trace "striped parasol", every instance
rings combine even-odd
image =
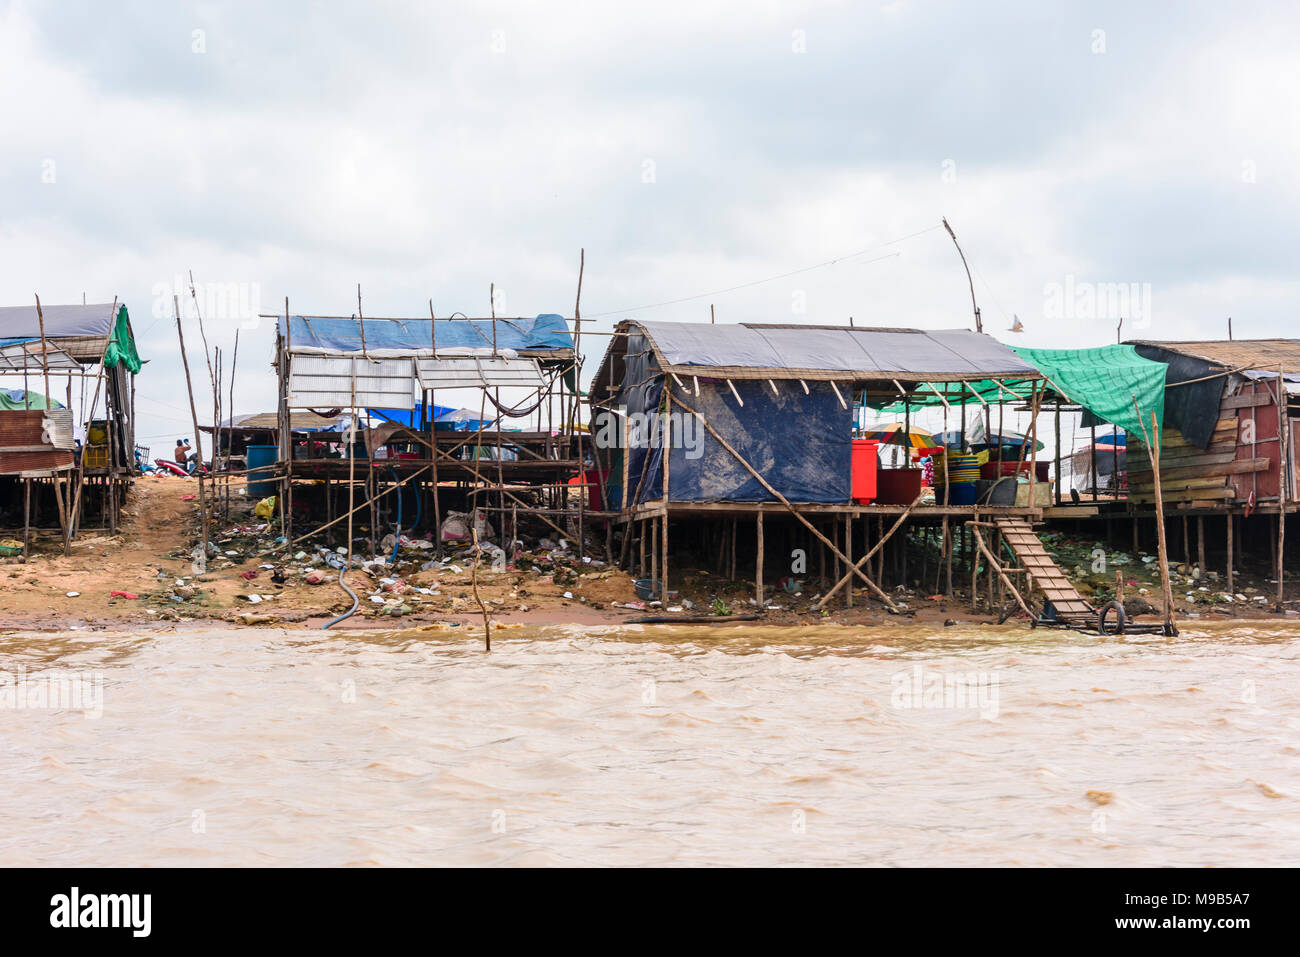
[[[884,445],[902,446],[913,449],[926,449],[941,445],[930,433],[914,428],[909,429],[902,423],[891,423],[872,426],[865,431],[863,438],[877,441]]]

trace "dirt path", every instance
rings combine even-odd
[[[195,481],[143,478],[135,481],[123,512],[123,527],[116,537],[94,530],[84,530],[72,546],[71,555],[65,558],[58,531],[42,530],[36,539],[27,565],[10,560],[0,567],[0,622],[6,625],[59,626],[75,620],[98,621],[144,617],[140,601],[112,597],[113,590],[142,595],[158,588],[159,573],[170,576],[189,575],[189,559],[173,556],[185,548],[188,523],[195,512],[194,502],[185,498],[198,492]]]

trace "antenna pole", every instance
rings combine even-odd
[[[967,275],[971,296],[975,322],[975,328],[977,332],[982,333],[982,324],[980,310],[976,302],[971,274],[966,259],[953,230],[944,217],[942,224],[952,239],[961,259]]]

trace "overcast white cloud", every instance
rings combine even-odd
[[[948,216],[971,260],[987,330],[1025,345],[1084,346],[1114,341],[1115,317],[1049,319],[1047,288],[1062,282],[1150,284],[1149,338],[1222,336],[1230,314],[1238,336],[1291,335],[1300,198],[1300,76],[1294,64],[1300,13],[1286,4],[898,3],[424,4],[0,3],[0,191],[0,303],[124,299],[151,363],[139,380],[141,433],[156,445],[190,431],[171,322],[155,319],[155,291],[189,268],[200,281],[242,282],[259,289],[263,308],[348,314],[360,281],[369,315],[422,315],[430,297],[440,313],[486,314],[490,281],[504,289],[509,314],[572,313],[579,247],[588,251],[582,311],[591,316],[750,283],[920,232],[907,241],[797,275],[683,303],[615,315],[702,321],[714,301],[721,321],[867,322],[937,328],[971,324],[966,278],[939,218]],[[238,412],[273,408],[269,328],[241,333]],[[229,351],[238,322],[229,320],[209,333]],[[1023,337],[1004,333],[1014,312],[1026,323]]]

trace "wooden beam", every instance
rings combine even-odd
[[[863,566],[877,553],[904,522],[911,513],[912,509],[922,501],[924,493],[921,493],[904,512],[900,514],[891,528],[878,538],[871,549],[855,565],[843,555],[839,556],[845,560],[849,569],[820,601],[815,605],[818,610],[822,609],[839,588],[845,586],[856,572],[863,577],[859,569]]]
[[[840,559],[847,561],[836,545],[828,539],[779,492],[738,452],[718,433],[702,414],[680,399],[677,403],[694,416],[727,451],[772,495],[799,521],[807,527]],[[891,611],[899,611],[898,606],[893,601],[875,582],[859,569],[854,568],[856,573],[877,595]]]

